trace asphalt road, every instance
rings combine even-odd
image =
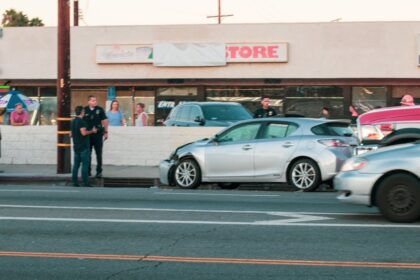
[[[342,204],[335,199],[336,193],[328,192],[309,193],[293,192],[198,190],[189,191],[165,189],[81,188],[42,186],[22,186],[0,185],[0,279],[252,279],[420,279],[420,223],[408,224],[391,224],[378,215],[376,208]]]

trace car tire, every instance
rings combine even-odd
[[[295,162],[289,170],[288,178],[288,182],[291,186],[297,190],[308,192],[313,191],[318,188],[321,182],[321,174],[318,166],[313,160],[307,159],[302,159]]]
[[[175,168],[174,173],[174,181],[178,187],[185,189],[192,189],[196,188],[200,185],[201,181],[201,172],[199,167],[197,163],[194,159],[188,158],[180,161]]]
[[[382,215],[388,220],[394,222],[413,222],[420,218],[420,183],[418,179],[408,174],[394,174],[386,178],[378,185],[376,203]]]
[[[221,189],[225,189],[230,190],[238,188],[240,184],[238,183],[219,183],[217,184]]]

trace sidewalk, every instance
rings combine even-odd
[[[17,183],[21,184],[42,183],[48,183],[58,185],[69,185],[71,182],[71,174],[57,174],[57,169],[56,165],[42,165],[0,164],[0,183]],[[105,165],[103,168],[103,178],[99,179],[92,178],[92,183],[97,186],[131,186],[136,187],[155,186],[159,185],[159,174],[158,167],[142,166],[117,166]],[[93,166],[93,170],[95,170],[95,166]]]

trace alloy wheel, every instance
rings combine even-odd
[[[175,177],[176,181],[180,187],[189,188],[191,188],[194,184],[198,176],[196,167],[194,165],[191,161],[184,161],[180,163],[176,169],[175,173]]]
[[[310,188],[314,183],[316,179],[317,174],[315,168],[310,164],[306,162],[301,162],[294,167],[291,178],[294,185],[300,189],[304,190]]]

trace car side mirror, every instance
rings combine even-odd
[[[197,116],[194,120],[194,122],[196,122],[200,124],[200,125],[204,125],[205,123],[205,122],[204,118],[203,118],[199,116]]]

